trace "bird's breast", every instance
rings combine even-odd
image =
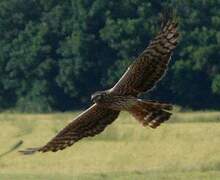
[[[105,100],[98,104],[101,105],[103,107],[115,110],[121,111],[125,111],[129,109],[135,104],[136,104],[137,100],[136,98],[128,96],[111,96],[113,97],[109,97],[105,99]]]

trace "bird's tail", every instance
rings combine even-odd
[[[148,101],[138,100],[138,101],[129,111],[143,126],[147,126],[147,125],[152,128],[155,128],[159,126],[163,122],[168,120],[172,114],[171,112],[167,112],[173,109],[173,106],[170,104],[163,103],[154,101]]]

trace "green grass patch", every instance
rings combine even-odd
[[[4,113],[0,115],[1,128],[0,135],[0,155],[3,154],[0,158],[0,178],[5,180],[14,179],[18,180],[28,179],[32,180],[43,179],[51,180],[62,179],[93,180],[99,179],[108,180],[112,179],[125,180],[141,179],[158,180],[198,180],[211,180],[220,179],[220,147],[219,143],[220,131],[220,126],[218,119],[219,112],[186,112],[182,113],[178,112],[173,116],[171,121],[164,124],[156,130],[147,127],[143,127],[127,113],[122,113],[119,119],[105,130],[103,133],[93,138],[87,138],[77,143],[73,146],[57,153],[52,153],[38,154],[31,156],[22,156],[16,151],[29,147],[41,146],[49,140],[60,130],[74,118],[78,113],[30,114],[16,114]],[[23,144],[19,144],[22,140]]]

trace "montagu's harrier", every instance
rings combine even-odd
[[[100,133],[119,116],[120,111],[127,111],[144,126],[148,126],[152,128],[156,128],[162,123],[170,118],[171,115],[172,105],[168,104],[145,100],[137,98],[139,95],[153,88],[158,81],[162,78],[165,73],[173,51],[177,44],[178,39],[177,24],[174,20],[170,20],[162,26],[161,30],[157,36],[149,43],[149,45],[130,66],[121,78],[115,85],[114,87],[108,90],[94,93],[91,97],[91,99],[94,103],[92,106],[75,118],[75,120],[62,130],[50,141],[44,146],[36,148],[30,148],[20,151],[24,154],[32,154],[35,152],[46,152],[50,151],[55,152],[59,150],[62,150],[67,147],[72,145],[84,137],[93,136]]]

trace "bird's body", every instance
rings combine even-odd
[[[165,121],[169,119],[171,115],[172,105],[158,102],[139,99],[139,95],[152,89],[156,84],[164,75],[166,71],[173,51],[177,44],[178,36],[177,27],[177,23],[173,21],[168,21],[162,28],[158,35],[150,42],[148,46],[128,68],[124,74],[114,87],[108,90],[94,93],[91,98],[94,103],[92,106],[75,118],[75,120],[58,133],[55,137],[44,146],[37,148],[30,148],[21,152],[25,154],[32,154],[35,152],[42,152],[63,150],[65,148],[72,145],[84,137],[93,136],[100,133],[119,116],[120,111],[127,111],[137,120],[143,125],[155,128]]]
[[[165,110],[172,110],[172,105],[169,104],[152,101],[143,100],[133,96],[123,96],[110,93],[112,92],[108,90],[106,91],[99,92],[95,93],[92,97],[92,99],[96,104],[96,105],[100,107],[117,111],[126,111],[130,113],[145,126],[148,125],[153,128],[155,128],[170,117],[171,113],[164,111]],[[157,118],[157,119],[154,123],[155,118]]]
[[[99,100],[94,100],[94,101],[98,106],[105,107],[105,108],[120,111],[128,111],[131,107],[135,105],[138,100],[136,97],[130,96],[126,96],[116,95],[111,93],[107,90],[100,93],[101,94],[96,96],[101,96]]]

